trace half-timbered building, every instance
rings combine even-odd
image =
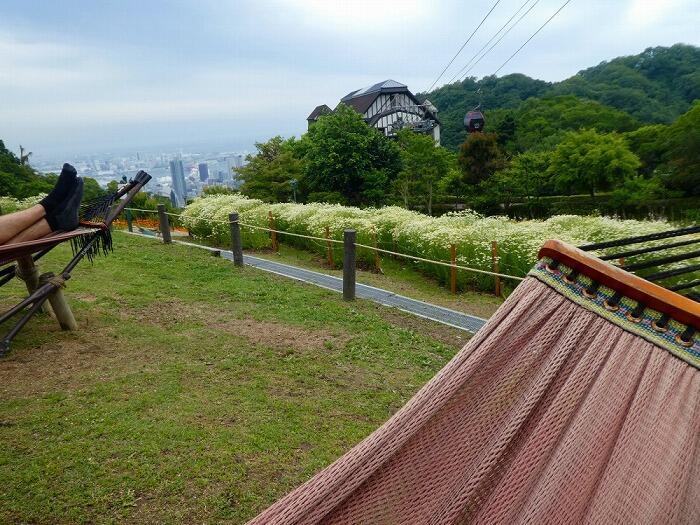
[[[340,103],[349,106],[362,115],[367,124],[376,128],[388,136],[393,136],[399,129],[409,128],[417,132],[431,135],[436,143],[440,143],[440,123],[437,117],[437,109],[427,100],[422,103],[410,92],[407,86],[393,80],[386,80],[371,86],[351,92],[341,99]],[[319,116],[327,112],[320,109],[329,107],[324,105],[317,107],[307,119],[310,125],[317,120]]]

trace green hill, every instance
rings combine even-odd
[[[439,117],[443,125],[443,145],[455,149],[464,139],[462,120],[466,112],[481,102],[490,127],[504,117],[497,110],[511,109],[518,125],[531,126],[532,118],[538,118],[536,102],[529,101],[527,107],[521,107],[524,101],[533,98],[546,98],[548,102],[543,102],[541,117],[551,118],[551,107],[557,105],[557,100],[564,101],[570,115],[577,112],[583,117],[581,127],[596,127],[602,130],[627,131],[643,123],[669,123],[688,110],[693,101],[700,98],[700,47],[680,44],[669,47],[649,48],[637,55],[616,58],[584,70],[562,82],[552,83],[537,80],[521,74],[513,74],[498,78],[491,76],[478,80],[472,77],[439,88],[429,93],[419,94],[420,99],[428,98],[440,110]],[[603,125],[594,121],[585,109],[591,109],[607,122]],[[620,122],[611,126],[610,118]],[[560,129],[572,129],[570,125]]]

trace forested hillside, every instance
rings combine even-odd
[[[22,199],[42,193],[48,193],[54,185],[58,176],[54,174],[43,175],[38,173],[27,164],[23,164],[14,153],[6,148],[4,142],[0,139],[0,197],[4,196]],[[97,181],[91,178],[84,177],[84,199],[90,199],[104,194]]]
[[[649,48],[637,55],[617,58],[582,71],[570,78],[558,83],[549,83],[520,74],[513,74],[498,78],[492,76],[478,80],[471,78],[444,86],[429,93],[419,95],[420,99],[428,98],[438,109],[443,128],[442,143],[454,150],[465,140],[462,122],[465,112],[481,103],[487,117],[489,129],[502,120],[506,109],[515,110],[511,117],[515,119],[516,126],[533,127],[533,119],[543,123],[553,115],[552,109],[562,100],[569,115],[576,114],[583,118],[581,127],[595,127],[600,130],[628,131],[642,124],[670,123],[688,110],[693,101],[700,98],[700,47],[680,44],[669,47]],[[545,113],[537,115],[538,104],[529,100],[527,108],[521,108],[521,104],[532,97],[548,99],[542,107]],[[599,123],[595,114],[588,114],[587,108],[620,122],[614,125]],[[617,113],[606,112],[600,105],[619,110]],[[599,105],[591,105],[589,101],[596,101]],[[567,95],[565,99],[553,98]],[[545,123],[552,128],[551,121]]]

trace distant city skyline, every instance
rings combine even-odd
[[[493,5],[493,0],[475,0],[467,5],[457,0],[437,0],[427,5],[417,0],[282,0],[219,2],[213,0],[92,2],[87,0],[48,2],[41,0],[4,0],[0,31],[0,137],[13,152],[21,144],[33,151],[36,159],[71,158],[80,155],[167,151],[252,151],[254,143],[278,135],[300,135],[305,131],[307,114],[321,101],[333,101],[358,88],[390,78],[406,84],[413,93],[426,90]],[[678,43],[700,45],[700,11],[693,0],[574,0],[511,61],[498,74],[518,72],[549,81],[562,80],[589,66],[623,55],[637,54],[648,47]],[[478,77],[491,74],[563,3],[559,0],[533,1],[533,10],[471,73]],[[502,0],[437,85],[447,82],[522,4],[522,0]]]

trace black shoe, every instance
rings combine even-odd
[[[71,191],[74,187],[77,176],[77,172],[73,166],[67,163],[64,163],[61,173],[56,184],[49,194],[45,198],[40,201],[40,203],[44,208],[47,216],[53,213],[71,193]]]
[[[80,205],[83,194],[83,179],[78,177],[74,185],[72,193],[51,214],[47,214],[46,219],[50,226],[52,231],[70,231],[76,229],[79,224],[79,217]]]

